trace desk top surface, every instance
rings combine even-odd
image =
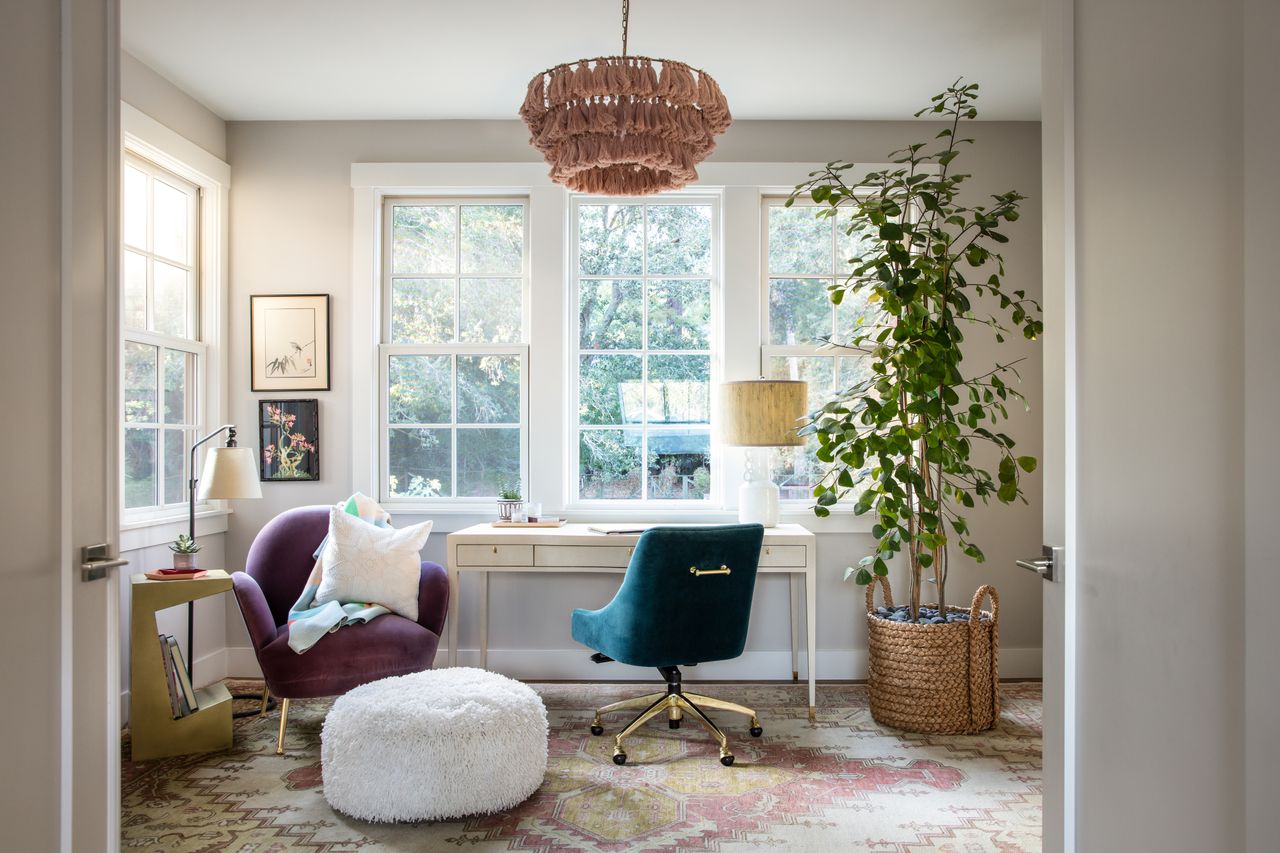
[[[639,537],[641,528],[661,526],[707,526],[703,525],[676,525],[664,523],[641,523],[631,524],[609,523],[594,524],[568,523],[559,528],[531,527],[526,528],[510,527],[497,528],[488,523],[479,524],[448,534],[448,540],[451,545],[483,542],[487,543],[581,545],[633,545]],[[774,545],[790,544],[805,545],[815,542],[814,534],[799,524],[780,524],[774,527],[765,529],[765,542]],[[620,532],[600,532],[593,527]]]

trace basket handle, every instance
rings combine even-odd
[[[874,611],[874,593],[877,586],[881,586],[883,590],[883,597],[886,607],[892,610],[894,606],[890,585],[886,577],[878,575],[873,575],[872,580],[867,586],[865,595],[866,607],[867,612],[870,613]]]
[[[982,585],[974,594],[969,614],[970,626],[974,625],[979,619],[981,604],[985,596],[989,597],[992,603],[992,623],[998,622],[999,597],[995,588],[990,585]]]
[[[998,719],[1000,712],[1000,695],[998,687],[998,629],[999,595],[992,585],[983,585],[976,591],[971,605],[968,624],[970,693],[969,698],[970,728],[975,730],[974,707],[975,698],[981,677],[975,665],[976,656],[975,643],[980,625],[980,606],[984,598],[991,598],[992,636],[990,671],[987,675],[992,682],[991,692],[993,705],[992,710],[994,719]]]

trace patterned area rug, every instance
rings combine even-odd
[[[242,853],[380,851],[716,851],[730,853],[761,850],[808,851],[864,850],[881,853],[1041,850],[1041,687],[1033,682],[1002,685],[1003,712],[997,728],[979,736],[923,736],[881,728],[870,717],[865,685],[820,685],[817,723],[808,723],[804,684],[689,684],[688,688],[757,708],[766,732],[761,740],[748,737],[745,721],[724,713],[712,715],[726,727],[737,762],[730,768],[721,767],[713,741],[692,722],[672,732],[660,717],[628,741],[628,765],[613,765],[611,736],[629,716],[608,716],[605,737],[590,736],[591,708],[652,689],[645,685],[559,684],[535,685],[548,707],[551,728],[549,769],[544,784],[529,800],[510,812],[455,821],[389,825],[367,824],[334,812],[323,797],[318,737],[330,700],[296,701],[291,709],[285,756],[273,754],[279,714],[238,720],[233,751],[132,764],[125,738],[123,793],[123,849],[153,851],[238,851]],[[254,682],[232,682],[234,691],[252,692]]]

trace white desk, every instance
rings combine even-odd
[[[449,638],[448,665],[457,666],[460,573],[478,572],[481,586],[480,667],[487,668],[488,634],[488,575],[492,572],[565,572],[624,573],[639,534],[606,534],[590,531],[587,524],[567,524],[559,528],[498,528],[481,523],[447,535],[447,556],[450,591],[448,619]],[[810,720],[814,719],[816,696],[816,536],[798,524],[785,524],[766,529],[758,571],[762,573],[785,573],[790,575],[790,623],[793,680],[798,680],[801,585],[804,598]]]

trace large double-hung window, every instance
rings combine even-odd
[[[574,197],[570,212],[571,387],[570,501],[629,500],[711,502],[714,489],[710,394],[714,374],[714,306],[718,297],[718,197],[674,195],[632,200]]]
[[[178,507],[186,502],[189,450],[203,418],[202,388],[207,348],[200,335],[200,190],[196,185],[144,159],[129,154],[122,172],[122,398],[123,402],[122,461],[124,508],[132,516]]]
[[[475,198],[393,198],[385,201],[383,212],[382,343],[379,347],[382,421],[381,486],[383,499],[493,499],[502,487],[524,479],[526,451],[528,349],[525,322],[529,288],[528,213],[527,199]]]
[[[841,305],[833,305],[829,297],[830,289],[847,278],[851,269],[848,260],[860,254],[856,239],[844,233],[847,221],[816,217],[819,207],[801,202],[786,208],[784,198],[765,198],[762,213],[764,253],[762,371],[769,378],[807,381],[810,412],[826,403],[837,389],[846,387],[869,374],[869,359],[844,347],[858,328],[876,320],[877,314],[864,298],[846,295]],[[774,478],[784,500],[811,500],[813,487],[827,471],[816,458],[817,440],[810,436],[806,446],[776,449],[773,461]]]

